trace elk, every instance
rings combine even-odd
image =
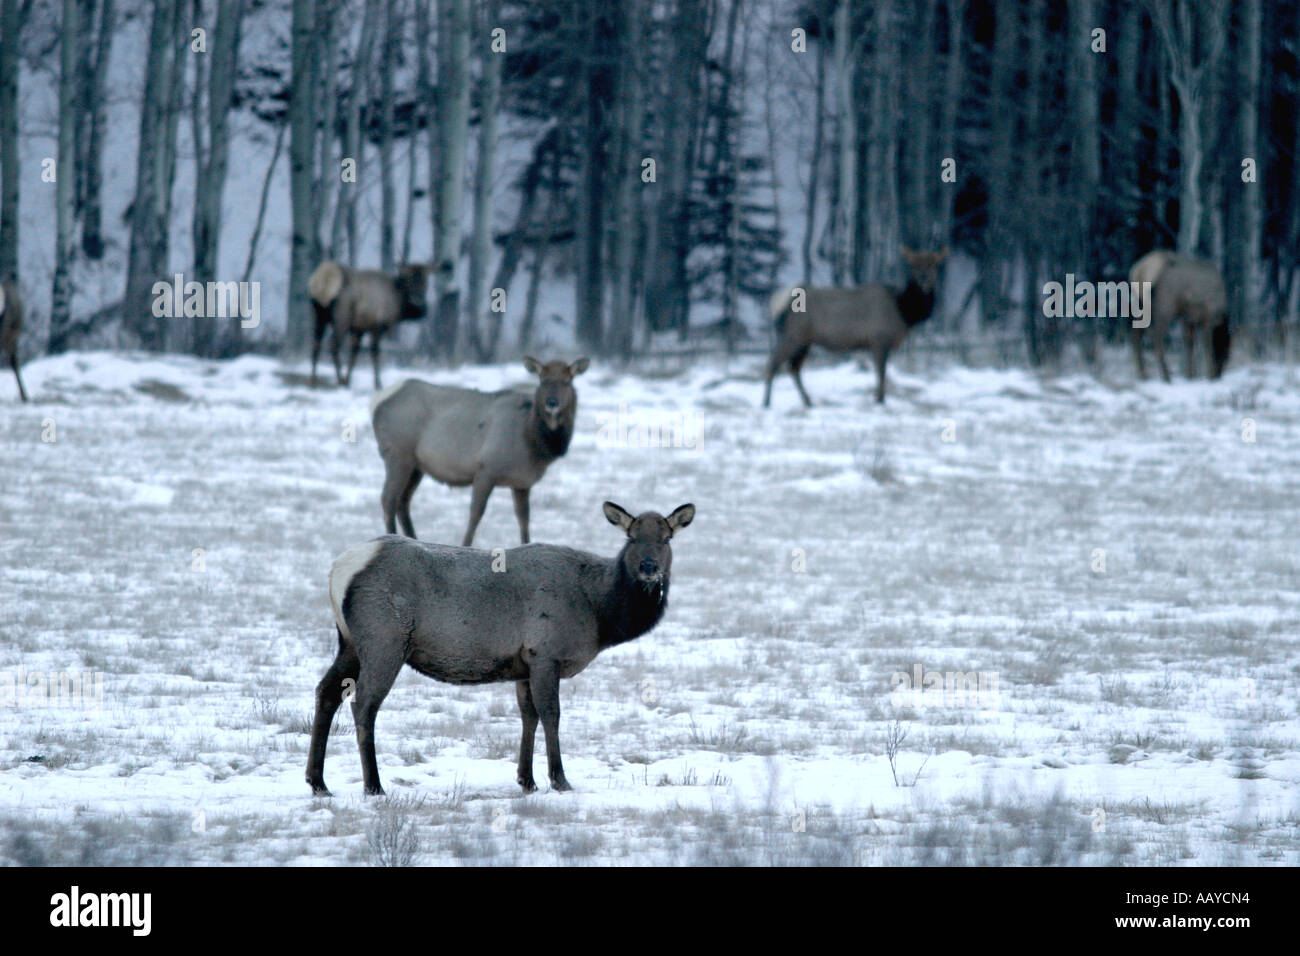
[[[27,402],[28,398],[20,375],[18,351],[18,341],[22,330],[23,318],[23,306],[16,284],[11,282],[2,282],[0,286],[0,353],[6,354],[16,379],[21,401]]]
[[[348,387],[363,335],[369,332],[374,369],[375,389],[381,388],[379,348],[381,336],[399,322],[423,318],[426,312],[426,286],[431,267],[426,265],[401,265],[395,278],[377,270],[354,270],[337,262],[326,260],[310,276],[308,288],[315,314],[315,324],[312,357],[311,385],[315,388],[317,363],[326,328],[333,328],[332,351],[338,384]],[[343,339],[350,334],[353,342],[345,376],[340,366],[340,350]]]
[[[522,728],[516,779],[526,794],[537,790],[532,768],[535,733],[539,718],[544,730],[550,784],[555,791],[572,790],[563,770],[558,733],[560,713],[559,681],[577,675],[602,651],[645,634],[655,627],[666,610],[672,557],[670,540],[694,519],[695,506],[685,503],[666,517],[649,511],[636,516],[608,500],[603,506],[605,517],[627,534],[622,549],[613,560],[555,545],[528,545],[504,551],[502,566],[488,552],[427,543],[391,534],[347,550],[332,564],[328,587],[338,634],[338,655],[318,685],[306,777],[314,795],[329,795],[323,776],[325,752],[332,721],[347,686],[354,689],[352,705],[366,795],[383,794],[373,745],[375,717],[404,663],[432,679],[461,685],[514,681]]]
[[[914,252],[904,247],[903,254],[909,274],[908,284],[900,291],[878,282],[844,289],[791,287],[776,293],[771,300],[771,313],[777,329],[777,341],[767,368],[763,406],[769,408],[773,378],[787,363],[805,406],[813,405],[801,380],[800,371],[811,347],[817,345],[834,352],[870,349],[877,371],[876,402],[885,402],[886,363],[890,353],[901,345],[911,327],[927,319],[933,311],[940,267],[949,252],[946,248],[936,252]]]
[[[529,493],[552,462],[566,454],[573,433],[578,397],[571,381],[590,366],[585,356],[570,365],[558,360],[542,363],[526,356],[523,366],[540,380],[532,394],[515,389],[490,393],[411,380],[375,394],[370,402],[373,427],[386,474],[381,499],[387,533],[395,534],[398,520],[406,537],[416,537],[410,514],[410,499],[424,474],[453,487],[472,486],[469,521],[461,546],[470,547],[493,488],[511,487],[523,544],[529,543]]]
[[[1220,270],[1210,262],[1185,255],[1156,250],[1139,259],[1130,270],[1130,281],[1154,281],[1150,302],[1149,329],[1162,379],[1168,384],[1170,377],[1164,354],[1165,335],[1174,320],[1181,317],[1186,359],[1186,374],[1190,379],[1196,375],[1196,337],[1202,337],[1207,355],[1209,379],[1221,377],[1230,350],[1231,336],[1226,307],[1226,290]],[[1148,329],[1134,326],[1131,335],[1138,378],[1146,379],[1143,351],[1143,336]]]

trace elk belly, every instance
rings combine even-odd
[[[407,658],[407,664],[424,675],[443,682],[457,684],[477,684],[519,680],[529,677],[527,668],[517,655],[506,657],[491,656],[479,657],[465,654],[433,652],[417,646],[412,649]]]

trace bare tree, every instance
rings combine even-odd
[[[96,260],[102,257],[104,249],[101,200],[104,132],[106,123],[106,82],[112,44],[116,26],[114,0],[100,0],[98,7],[98,27],[94,25],[95,0],[83,0],[84,51],[85,58],[82,73],[79,137],[84,141],[77,150],[80,183],[78,207],[82,217],[81,247],[88,259]],[[92,47],[90,40],[92,36],[96,39]]]
[[[166,343],[166,325],[152,313],[152,286],[167,270],[172,177],[174,172],[176,111],[174,105],[178,90],[183,88],[179,49],[188,35],[178,29],[179,6],[167,0],[154,0],[148,50],[144,73],[135,194],[131,209],[131,231],[126,286],[122,309],[122,330],[135,336],[143,348],[162,351]]]
[[[1180,99],[1179,132],[1181,181],[1178,244],[1179,251],[1194,253],[1198,250],[1205,209],[1202,197],[1202,171],[1206,149],[1206,127],[1205,102],[1214,66],[1223,48],[1227,32],[1221,28],[1224,0],[1148,0],[1151,17],[1169,62],[1169,80]]]
[[[365,142],[361,132],[363,107],[367,93],[367,82],[376,26],[373,3],[367,0],[357,47],[352,60],[344,133],[343,158],[353,164],[355,176],[346,181],[341,178],[340,171],[336,169],[334,175],[340,176],[338,198],[335,206],[330,245],[334,255],[341,255],[342,235],[346,229],[349,263],[355,267],[358,263],[358,244],[357,203],[364,160]]]
[[[873,9],[872,33],[874,38],[871,102],[866,169],[865,205],[870,212],[865,221],[866,249],[858,248],[854,269],[854,277],[877,281],[895,279],[900,261],[899,180],[897,160],[899,150],[898,119],[900,111],[899,78],[902,71],[900,21],[894,0],[878,0]]]
[[[440,0],[438,125],[440,133],[440,153],[438,219],[435,254],[435,283],[437,304],[434,319],[435,350],[449,356],[455,355],[458,348],[458,319],[460,296],[456,275],[461,243],[461,221],[470,92],[468,64],[470,21],[468,0]]]
[[[850,284],[860,278],[853,273],[858,256],[856,245],[859,217],[858,180],[858,112],[856,88],[853,0],[840,0],[835,16],[834,57],[837,88],[838,189],[835,206],[836,238],[833,277],[836,285]]]
[[[18,257],[20,177],[18,144],[20,135],[18,106],[19,68],[22,28],[18,0],[0,0],[0,34],[6,38],[0,45],[0,176],[3,180],[3,190],[0,194],[0,281],[17,281]]]
[[[308,278],[319,257],[316,247],[315,198],[312,193],[316,135],[316,117],[313,110],[314,62],[313,48],[316,41],[316,5],[313,0],[292,0],[292,85],[289,108],[290,136],[290,180],[292,223],[292,240],[289,276],[286,334],[282,348],[287,355],[298,355],[304,351],[310,338],[313,322],[307,288]]]
[[[1264,276],[1261,261],[1262,223],[1260,169],[1264,158],[1260,155],[1258,134],[1262,25],[1262,0],[1243,0],[1239,7],[1241,18],[1240,48],[1237,56],[1239,101],[1237,105],[1241,156],[1255,161],[1257,181],[1245,182],[1240,172],[1235,178],[1240,194],[1239,203],[1241,244],[1239,248],[1241,281],[1236,283],[1234,316],[1244,327],[1255,331],[1256,347],[1262,346],[1264,330],[1258,321],[1265,292]]]
[[[195,281],[206,282],[216,278],[219,264],[219,252],[222,227],[222,205],[229,155],[228,117],[232,102],[242,22],[247,0],[218,0],[216,25],[208,58],[208,88],[205,144],[198,136],[195,143],[197,172],[193,232]],[[200,355],[214,357],[222,343],[212,316],[198,323],[195,332],[195,352]]]
[[[61,65],[59,87],[59,110],[55,205],[56,239],[50,321],[50,352],[61,352],[66,350],[71,304],[70,268],[75,249],[75,224],[77,95],[79,79],[79,58],[81,39],[80,0],[63,0],[63,18],[61,26]]]
[[[620,33],[622,44],[619,66],[617,98],[618,133],[614,150],[615,198],[614,283],[613,311],[610,324],[610,349],[613,354],[626,355],[632,348],[635,328],[634,263],[641,233],[638,201],[642,190],[641,169],[644,110],[641,76],[643,65],[644,12],[642,2],[633,2],[624,6]]]
[[[400,21],[395,15],[395,0],[379,0],[382,5],[382,40],[380,61],[379,144],[380,183],[381,189],[380,248],[381,267],[385,272],[392,271],[394,264],[395,216],[395,187],[393,179],[392,152],[394,113],[394,92],[392,78],[396,63],[396,51],[401,42]]]
[[[504,51],[496,52],[491,47],[490,32],[500,25],[501,0],[488,0],[481,6],[482,14],[474,42],[480,52],[481,74],[479,86],[480,124],[474,187],[474,215],[470,254],[468,288],[465,317],[468,342],[480,361],[490,361],[499,339],[501,315],[488,307],[484,286],[491,249],[492,191],[497,141],[497,115],[499,108]],[[485,324],[480,332],[480,316]]]

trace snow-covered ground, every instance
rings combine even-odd
[[[696,503],[697,520],[675,540],[671,608],[656,632],[607,653],[563,687],[562,737],[572,794],[547,789],[539,734],[536,795],[522,796],[513,779],[519,728],[512,686],[450,687],[405,671],[380,713],[376,741],[388,799],[364,801],[350,714],[341,708],[325,767],[335,798],[313,800],[303,777],[314,686],[332,659],[334,636],[325,585],[329,562],[346,547],[379,533],[382,470],[367,420],[369,370],[362,362],[352,391],[304,388],[299,368],[252,356],[227,363],[86,352],[32,362],[23,372],[34,403],[17,405],[11,377],[0,383],[0,862],[82,863],[779,863],[1300,864],[1300,598],[1300,377],[1291,367],[1238,365],[1219,383],[1132,384],[1124,356],[1108,356],[1116,380],[953,368],[892,372],[889,405],[871,403],[872,375],[850,360],[809,367],[804,377],[819,406],[803,411],[787,376],[764,412],[756,358],[623,372],[598,365],[580,379],[578,429],[571,449],[533,492],[533,538],[613,555],[621,541],[599,512],[606,497],[636,511]],[[414,521],[423,538],[452,543],[463,533],[469,493],[426,481],[415,495]],[[488,388],[525,381],[521,367],[384,371]],[[518,543],[508,494],[494,495],[476,543],[487,548]],[[983,679],[982,692],[892,693],[897,673]],[[655,426],[679,447],[644,447],[636,426]],[[90,678],[59,700],[57,675]]]

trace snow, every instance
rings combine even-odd
[[[11,382],[0,379],[0,586],[0,861],[129,862],[337,864],[375,862],[384,828],[410,827],[420,863],[915,863],[1290,864],[1300,863],[1300,728],[1297,687],[1300,382],[1289,366],[1238,364],[1220,382],[1132,383],[1124,355],[1107,355],[1109,378],[976,369],[891,369],[888,404],[873,403],[874,376],[850,360],[808,365],[804,379],[818,405],[805,411],[785,375],[764,412],[756,357],[627,371],[597,364],[577,381],[580,413],[572,449],[533,491],[533,538],[612,555],[620,542],[599,511],[606,498],[637,512],[695,502],[698,519],[675,540],[671,608],[655,632],[605,654],[563,687],[562,742],[573,793],[522,796],[513,779],[519,727],[511,686],[449,687],[406,671],[381,710],[376,743],[388,800],[363,800],[350,714],[340,710],[325,765],[333,800],[313,800],[302,777],[315,686],[333,657],[327,569],[339,553],[380,533],[382,468],[367,421],[368,388],[307,390],[302,368],[251,355],[230,362],[86,351],[35,361],[23,370],[33,403],[19,406]],[[430,541],[458,541],[468,513],[468,493],[425,480],[413,499],[416,530]],[[892,675],[981,673],[996,680],[996,695],[892,696]],[[408,375],[490,389],[525,383],[524,369],[510,365],[458,369],[383,369],[389,385]],[[600,430],[622,412],[643,422],[698,421],[699,447],[647,447],[640,436]],[[508,495],[494,494],[477,539],[484,549],[518,543]],[[57,698],[58,678],[103,675],[102,698]],[[47,688],[5,704],[5,682],[23,674]],[[541,739],[534,771],[545,781]]]

